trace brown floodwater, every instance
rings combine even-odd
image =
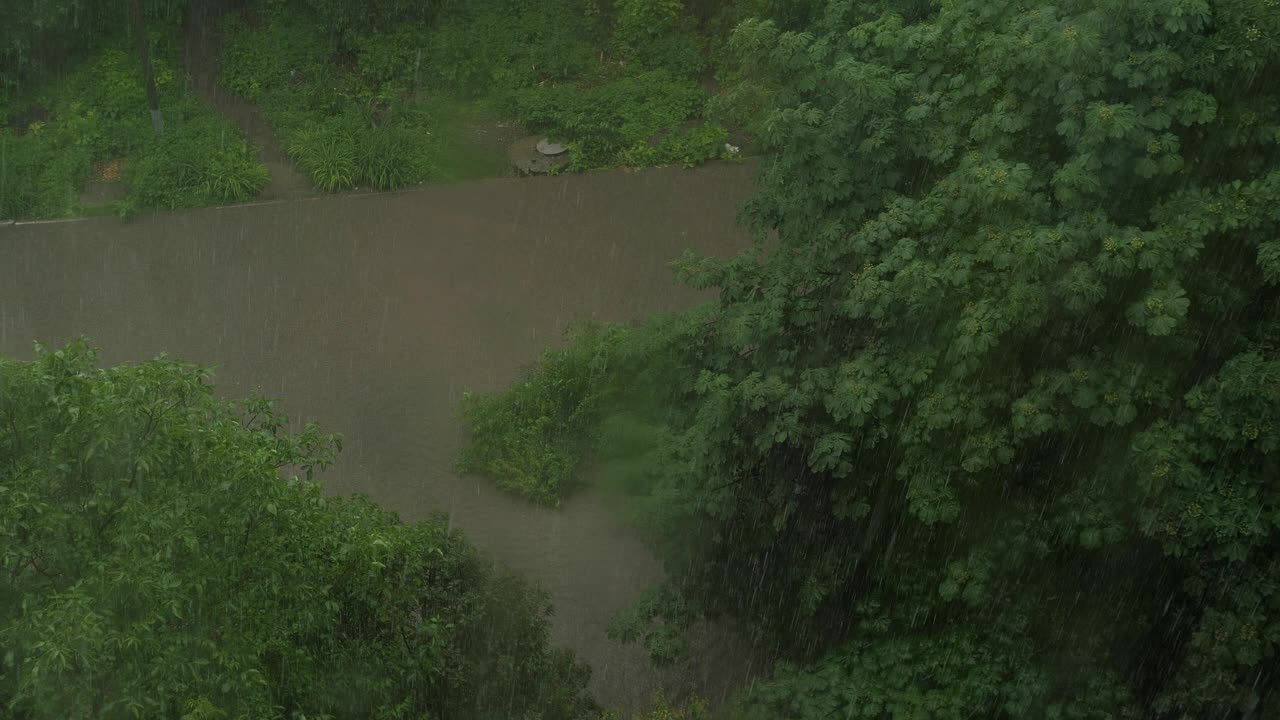
[[[736,207],[752,191],[751,165],[718,164],[694,170],[665,169],[526,179],[501,179],[429,187],[396,194],[358,194],[147,216],[128,222],[108,218],[0,227],[0,353],[29,358],[33,339],[55,344],[86,334],[100,347],[103,364],[145,360],[162,352],[216,368],[220,393],[240,397],[253,390],[284,399],[284,411],[345,435],[345,449],[337,465],[320,478],[331,493],[364,492],[410,521],[439,511],[493,557],[548,590],[556,606],[552,639],[573,649],[593,667],[592,691],[603,703],[633,707],[660,687],[675,695],[693,689],[716,700],[746,677],[748,654],[730,634],[705,633],[690,667],[659,673],[650,668],[639,648],[619,646],[604,636],[609,617],[662,575],[658,562],[597,494],[583,491],[558,510],[541,509],[496,491],[485,479],[457,476],[450,468],[464,435],[454,413],[464,388],[494,391],[510,381],[575,319],[629,320],[691,305],[700,295],[676,284],[668,263],[686,249],[725,257],[749,244],[735,224]]]

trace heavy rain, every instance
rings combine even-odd
[[[1280,719],[1280,3],[1221,0],[119,0],[0,0],[0,718],[623,720]]]

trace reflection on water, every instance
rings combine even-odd
[[[633,705],[660,684],[675,691],[692,683],[714,696],[740,680],[746,654],[725,646],[731,641],[716,633],[697,672],[654,673],[636,648],[618,646],[604,637],[608,617],[661,575],[657,562],[594,494],[572,497],[559,512],[537,508],[498,493],[483,480],[457,477],[450,469],[462,436],[453,411],[464,387],[493,390],[508,382],[575,318],[626,320],[690,304],[698,295],[675,285],[668,263],[687,247],[706,254],[728,255],[748,242],[733,224],[737,204],[750,193],[750,166],[718,165],[691,171],[668,169],[447,185],[391,195],[354,195],[153,216],[124,223],[111,218],[0,228],[0,352],[26,358],[34,338],[56,344],[85,333],[102,347],[104,363],[144,360],[161,352],[217,367],[221,393],[240,397],[253,390],[286,399],[285,411],[345,435],[346,447],[338,465],[321,478],[332,493],[364,492],[410,520],[440,511],[494,557],[549,590],[557,608],[553,639],[575,649],[594,669],[593,690],[603,702]]]

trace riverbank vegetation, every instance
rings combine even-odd
[[[172,3],[155,4],[147,19],[149,51],[165,133],[159,135],[153,130],[144,83],[144,73],[122,9],[84,9],[74,24],[97,30],[72,39],[54,37],[58,31],[71,32],[72,18],[58,14],[65,4],[51,3],[51,17],[14,16],[0,33],[7,67],[0,75],[0,219],[41,219],[67,217],[102,211],[131,212],[243,202],[256,196],[267,183],[267,173],[234,127],[188,90],[185,73],[179,62],[178,29],[181,23],[181,7]],[[65,48],[66,55],[50,55],[48,48]]]
[[[339,189],[357,184],[386,188],[437,178],[466,176],[467,168],[451,166],[444,145],[458,142],[451,120],[459,106],[487,117],[506,119],[565,142],[571,150],[569,170],[676,163],[693,164],[724,155],[728,132],[706,116],[707,94],[699,82],[708,69],[707,40],[682,2],[567,0],[533,4],[506,0],[435,4],[391,2],[356,10],[346,3],[294,0],[252,3],[246,16],[229,21],[223,80],[229,88],[260,103],[291,154],[321,189]]]
[[[621,463],[627,490],[672,579],[617,622],[617,636],[648,643],[659,660],[680,649],[679,630],[697,617],[734,617],[779,664],[773,679],[745,693],[738,710],[743,717],[1256,718],[1280,715],[1280,563],[1280,244],[1280,85],[1280,13],[1267,3],[1129,2],[798,2],[738,23],[724,104],[763,102],[761,191],[744,210],[759,247],[732,259],[685,258],[680,276],[718,299],[694,312],[631,328],[585,390],[558,397],[551,382],[577,387],[558,372],[533,370],[511,394],[560,398],[553,407],[513,405],[508,426],[475,424],[478,443],[491,445],[519,428],[575,415],[580,397],[614,398],[586,405],[594,426],[626,429],[594,434],[596,460]],[[548,365],[577,353],[572,340]]]
[[[358,187],[389,190],[427,181],[472,178],[507,168],[505,132],[477,148],[468,131],[515,127],[549,136],[570,148],[566,171],[676,164],[688,166],[732,155],[726,123],[739,118],[714,101],[714,67],[723,52],[723,37],[742,8],[676,0],[564,0],[535,4],[506,0],[460,3],[381,2],[357,8],[351,3],[314,0],[258,0],[226,4],[221,86],[258,104],[290,157],[318,190],[335,191]],[[181,67],[182,22],[189,5],[185,0],[150,0],[142,2],[166,135],[150,133],[142,70],[125,7],[60,0],[35,9],[6,8],[1,31],[0,138],[5,161],[0,169],[0,214],[9,218],[67,217],[109,206],[124,212],[240,202],[256,196],[268,183],[267,173],[233,127],[188,92],[187,73],[208,70]],[[87,186],[108,191],[106,199],[83,194]]]
[[[623,327],[584,325],[569,335],[567,347],[546,350],[540,362],[528,371],[525,377],[503,392],[491,394],[465,393],[461,408],[462,420],[472,429],[472,440],[459,454],[458,470],[488,476],[507,490],[546,505],[557,506],[579,481],[580,463],[597,441],[598,425],[605,386],[617,348],[624,336]]]

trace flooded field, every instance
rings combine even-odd
[[[240,397],[253,390],[284,399],[286,413],[344,434],[346,448],[338,465],[321,478],[332,493],[364,492],[410,520],[440,511],[498,560],[549,590],[556,605],[554,639],[575,649],[594,668],[593,691],[602,702],[632,706],[661,685],[673,691],[695,688],[714,698],[742,680],[745,654],[725,646],[725,636],[703,647],[698,669],[656,674],[636,648],[622,648],[604,637],[607,620],[661,574],[658,563],[597,496],[585,492],[553,512],[499,494],[483,479],[458,477],[450,467],[463,436],[454,411],[464,388],[495,389],[508,382],[575,318],[626,320],[689,305],[698,295],[676,285],[668,263],[688,247],[705,254],[729,255],[748,242],[731,221],[751,186],[749,165],[716,165],[689,171],[670,169],[521,180],[502,179],[437,186],[398,194],[336,196],[144,217],[128,223],[110,218],[0,228],[0,353],[28,358],[33,339],[55,344],[85,334],[101,347],[104,363],[144,360],[162,352],[216,367],[221,393]]]

